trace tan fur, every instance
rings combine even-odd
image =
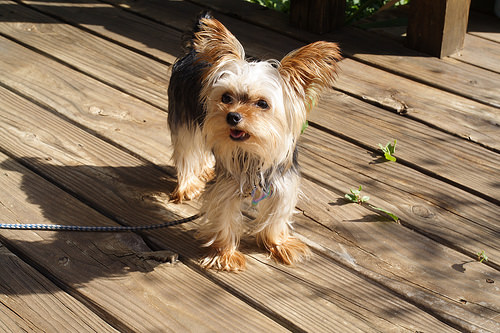
[[[244,256],[241,252],[235,250],[233,251],[225,251],[214,249],[213,248],[210,252],[200,263],[201,266],[206,269],[213,269],[227,271],[231,271],[236,272],[245,270],[246,266],[246,260]]]
[[[310,257],[311,253],[310,249],[303,243],[295,237],[289,236],[283,241],[278,243],[272,242],[270,243],[266,241],[262,240],[260,244],[271,253],[271,257],[284,264],[290,265],[301,261],[305,259]]]
[[[251,199],[250,194],[254,191],[258,196],[273,192],[256,205],[258,211],[254,232],[259,243],[277,260],[285,264],[291,264],[308,257],[310,252],[307,246],[291,235],[292,217],[298,196],[300,179],[294,155],[297,142],[308,113],[319,97],[322,90],[331,86],[334,80],[338,62],[341,58],[337,43],[317,42],[303,47],[285,56],[282,61],[247,62],[241,44],[218,20],[203,17],[192,42],[197,53],[197,59],[210,65],[203,68],[200,101],[206,109],[203,124],[195,129],[180,129],[174,137],[174,159],[178,172],[179,184],[173,196],[177,200],[192,199],[203,191],[204,183],[215,169],[215,177],[202,194],[202,220],[197,235],[210,249],[206,257],[200,261],[201,267],[232,271],[242,271],[245,267],[245,257],[238,250],[243,227],[242,202]],[[242,117],[238,123],[230,125],[227,120],[228,113],[237,113]],[[234,132],[244,133],[244,140],[234,139]],[[267,107],[263,108],[262,100],[266,102]]]
[[[213,168],[214,166],[214,159],[212,154],[206,147],[200,130],[183,127],[176,129],[176,133],[172,135],[172,143],[174,147],[174,152],[172,157],[176,166],[178,180],[178,184],[170,197],[173,202],[180,203],[185,200],[191,200],[199,196],[203,190],[206,182],[213,178],[214,174]]]
[[[300,98],[304,101],[308,113],[317,101],[322,90],[333,85],[338,69],[338,62],[342,59],[338,45],[330,42],[319,41],[312,43],[290,53],[282,59],[281,63],[280,72],[284,79]]]

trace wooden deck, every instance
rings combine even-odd
[[[0,221],[10,223],[46,223],[80,225],[139,225],[157,223],[196,213],[198,201],[177,205],[168,202],[168,194],[175,185],[167,125],[167,90],[170,64],[181,54],[180,36],[204,5],[212,6],[216,16],[240,39],[251,57],[280,58],[291,50],[319,38],[340,42],[345,57],[337,83],[311,114],[310,125],[300,140],[303,198],[299,201],[294,230],[315,252],[309,261],[291,268],[276,263],[248,240],[242,245],[248,261],[248,270],[239,274],[205,271],[197,263],[204,250],[195,238],[196,222],[157,231],[138,233],[91,233],[0,230],[0,332],[98,332],[117,331],[152,332],[281,332],[448,332],[453,331],[500,332],[500,20],[473,12],[463,53],[441,60],[404,48],[399,41],[370,32],[349,28],[321,37],[291,28],[283,15],[232,0],[202,1],[122,0],[0,1]],[[343,195],[361,184],[370,204],[394,212],[400,219],[400,225],[371,207],[346,202]],[[377,143],[384,144],[397,138],[396,163],[383,161]],[[479,264],[476,253],[484,250],[490,260]]]

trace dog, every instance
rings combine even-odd
[[[280,61],[273,60],[261,61],[246,59],[243,47],[230,31],[209,13],[200,15],[194,28],[185,42],[186,53],[173,64],[168,91],[168,120],[173,148],[173,160],[177,173],[178,183],[170,198],[177,203],[201,196],[201,224],[197,234],[211,250],[201,261],[202,267],[228,271],[239,271],[245,269],[245,257],[238,249],[243,227],[242,201],[250,199],[257,210],[254,231],[258,244],[262,246],[278,261],[285,264],[292,264],[310,256],[310,249],[291,233],[291,220],[298,197],[300,180],[297,153],[297,142],[306,122],[307,115],[318,99],[322,90],[333,85],[341,57],[338,44],[321,41],[310,44],[288,54]]]

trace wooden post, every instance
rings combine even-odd
[[[407,30],[407,46],[440,58],[456,53],[462,49],[467,28],[470,4],[471,0],[414,0],[410,2],[410,13],[409,22]]]
[[[345,10],[346,0],[291,0],[290,16],[290,20],[292,24],[301,29],[320,34],[326,33],[331,31],[335,28],[340,26],[344,23],[345,17]]]

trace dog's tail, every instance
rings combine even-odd
[[[193,41],[195,34],[195,33],[199,32],[202,28],[202,23],[200,22],[204,19],[213,19],[213,16],[209,10],[203,10],[197,17],[192,29],[191,30],[184,33],[182,37],[182,44],[184,49],[188,52],[194,49],[194,45]]]

